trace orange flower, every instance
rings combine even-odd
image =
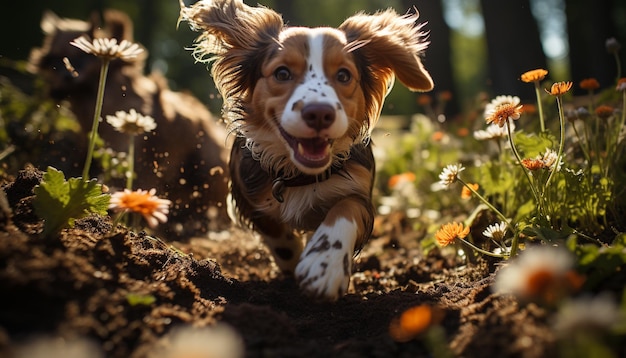
[[[519,119],[522,111],[522,105],[517,106],[511,103],[505,103],[496,107],[486,118],[486,123],[488,124],[492,123],[496,124],[502,127],[507,123],[509,119],[515,120]]]
[[[620,78],[617,83],[616,90],[617,91],[626,91],[626,78]]]
[[[417,103],[422,106],[427,106],[431,104],[432,102],[432,98],[431,96],[426,94],[421,94],[423,95],[419,95],[417,99]]]
[[[516,96],[504,95],[500,95],[493,99],[490,103],[486,104],[484,113],[487,124],[494,123],[502,127],[509,122],[509,119],[515,120],[519,119],[522,111],[522,105],[520,105],[520,98]]]
[[[493,288],[496,292],[513,294],[523,301],[536,301],[552,305],[579,290],[584,282],[585,278],[573,270],[575,259],[571,252],[565,249],[549,246],[533,246],[525,251],[517,258],[498,272]]]
[[[397,342],[406,342],[418,336],[432,326],[439,323],[443,318],[444,312],[440,309],[436,307],[432,307],[426,304],[412,307],[404,311],[399,317],[394,319],[390,324],[389,329],[390,336]]]
[[[406,182],[412,182],[416,180],[416,177],[414,173],[410,172],[406,172],[406,173],[397,174],[390,177],[388,181],[388,186],[393,189],[397,187],[400,184]]]
[[[443,91],[439,93],[439,99],[442,101],[450,101],[452,98],[452,92],[450,91]]]
[[[465,137],[469,135],[469,129],[465,127],[464,127],[457,129],[457,135],[460,137]]]
[[[468,199],[471,197],[472,193],[472,192],[467,186],[463,186],[462,189],[461,194],[461,198],[464,199]],[[475,183],[468,183],[467,185],[471,187],[474,191],[478,190],[479,186],[479,184]]]
[[[595,110],[595,114],[599,117],[603,119],[605,119],[611,116],[614,112],[614,108],[610,106],[604,105],[599,105]]]
[[[535,159],[530,158],[526,158],[521,160],[521,164],[526,168],[532,171],[537,170],[544,168],[544,164],[542,160],[540,159],[535,158]]]
[[[440,246],[446,246],[452,243],[457,239],[463,239],[468,235],[470,231],[469,227],[464,228],[463,224],[454,222],[445,224],[436,232],[435,237]]]
[[[591,91],[598,89],[600,86],[599,82],[594,78],[586,78],[588,79],[583,79],[579,84],[580,88],[583,89]]]
[[[523,113],[532,114],[536,113],[537,111],[537,107],[535,104],[529,103],[523,105]]]
[[[521,80],[524,82],[528,83],[533,82],[537,82],[541,81],[545,78],[548,73],[548,71],[544,69],[536,69],[534,70],[528,71],[521,75]]]
[[[124,189],[124,191],[112,194],[109,206],[109,209],[116,211],[128,212],[128,211],[141,214],[148,223],[149,226],[153,228],[157,226],[159,222],[163,223],[167,222],[167,215],[169,212],[169,207],[172,201],[165,199],[161,199],[155,196],[156,189],[152,189],[148,191],[139,189],[135,191]]]
[[[431,139],[436,142],[440,141],[444,138],[445,134],[445,133],[441,131],[437,131],[433,133]]]
[[[558,82],[553,84],[549,92],[546,88],[546,92],[554,96],[560,96],[564,94],[570,90],[573,84],[572,82],[568,81],[567,82],[561,81],[563,82]]]

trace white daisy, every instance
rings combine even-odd
[[[516,96],[504,95],[500,95],[491,100],[492,101],[485,106],[485,117],[489,117],[491,115],[500,107],[504,105],[510,105],[513,107],[517,107],[521,102],[520,98]]]
[[[507,232],[507,223],[503,221],[504,222],[497,223],[489,226],[483,231],[483,235],[486,237],[490,238],[497,241],[501,241],[505,236]]]
[[[210,358],[242,358],[245,354],[244,344],[243,340],[237,331],[229,325],[223,323],[219,323],[214,326],[200,328],[191,326],[183,326],[176,328],[164,337],[167,347],[163,348],[159,347],[155,351],[152,356],[156,358],[172,358],[187,357]]]
[[[140,55],[144,51],[142,47],[135,43],[123,40],[118,44],[117,39],[111,38],[97,38],[90,41],[87,37],[82,36],[70,42],[70,44],[89,54],[92,54],[98,57],[109,59],[118,58],[124,60],[128,60],[133,59]]]
[[[493,122],[492,124],[488,125],[485,130],[479,130],[474,132],[474,138],[478,140],[482,140],[497,139],[504,138],[508,136],[508,131],[506,127],[501,127]],[[515,126],[514,122],[510,122],[509,124],[511,132],[515,131]]]
[[[143,115],[139,113],[134,109],[130,109],[130,112],[121,111],[117,111],[114,116],[108,114],[106,117],[107,122],[119,132],[135,135],[141,134],[145,132],[149,132],[155,129],[157,125],[155,121],[152,117]]]
[[[456,182],[458,178],[458,174],[465,169],[461,164],[450,164],[444,168],[439,177],[441,186],[447,187]]]
[[[553,327],[558,335],[566,338],[577,332],[583,333],[607,331],[625,319],[614,299],[607,294],[601,294],[595,297],[585,296],[566,301],[561,305],[554,322]]]
[[[541,156],[541,160],[543,163],[545,168],[549,168],[550,170],[554,170],[555,166],[557,171],[560,171],[561,167],[563,163],[561,160],[556,166],[555,164],[557,160],[558,156],[557,152],[551,149],[546,149],[546,152]]]
[[[574,259],[572,253],[563,248],[548,246],[535,246],[523,251],[520,255],[505,266],[496,274],[495,282],[493,288],[495,292],[512,294],[523,300],[534,300],[553,303],[579,288],[582,283],[582,278],[573,271]]]

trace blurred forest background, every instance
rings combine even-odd
[[[612,36],[624,45],[626,41],[626,0],[418,0],[292,0],[258,0],[262,4],[281,12],[288,25],[335,26],[357,11],[372,12],[392,6],[401,14],[415,7],[420,11],[420,21],[427,22],[425,29],[429,31],[431,44],[424,59],[425,65],[434,77],[436,87],[431,94],[435,102],[442,94],[453,99],[446,103],[445,113],[448,119],[463,114],[465,108],[472,106],[478,93],[486,93],[491,96],[505,94],[517,95],[528,102],[534,99],[533,87],[518,80],[522,72],[537,68],[547,68],[553,81],[572,80],[576,83],[584,78],[595,77],[603,88],[614,86],[616,73],[615,59],[605,49],[605,41]],[[219,112],[221,101],[204,64],[195,64],[188,48],[197,36],[184,22],[177,30],[178,0],[31,0],[27,1],[11,1],[10,11],[7,2],[0,14],[0,75],[9,76],[14,83],[28,85],[28,75],[15,70],[15,64],[27,59],[31,48],[41,45],[43,37],[39,24],[43,11],[48,9],[63,17],[87,19],[93,11],[111,8],[123,10],[133,19],[135,39],[149,50],[146,72],[157,70],[164,73],[173,89],[191,91],[215,112]],[[421,111],[417,96],[397,85],[386,104],[384,114],[405,115]],[[245,0],[250,5],[255,5],[254,1]],[[185,0],[187,5],[194,1]]]

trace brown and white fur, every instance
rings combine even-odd
[[[146,189],[155,188],[159,196],[168,198],[173,202],[168,223],[159,227],[160,234],[168,236],[187,237],[194,235],[201,235],[209,229],[226,227],[230,222],[226,210],[226,198],[228,194],[228,151],[225,146],[226,132],[202,103],[190,94],[170,90],[164,77],[156,72],[147,76],[143,74],[146,51],[139,58],[128,60],[116,59],[110,62],[101,117],[132,109],[154,118],[157,124],[156,130],[135,139],[136,150],[135,169],[137,176],[135,187]],[[103,24],[95,17],[89,21],[61,18],[48,10],[44,15],[40,24],[45,35],[43,46],[32,51],[30,62],[32,71],[46,79],[51,98],[59,101],[67,100],[80,125],[85,141],[77,144],[76,153],[80,164],[84,161],[87,134],[92,124],[101,64],[98,58],[71,45],[71,41],[81,36],[114,38],[120,41],[124,40],[133,41],[132,23],[126,14],[115,10],[108,10],[103,13],[104,20]],[[128,138],[104,121],[99,127],[99,134],[106,146],[117,152],[128,152]],[[70,73],[63,63],[64,57],[69,60],[77,73]],[[110,186],[116,186],[113,182],[105,182]],[[122,179],[118,186],[124,185]],[[92,175],[100,174],[95,170]]]
[[[396,77],[412,91],[427,91],[433,88],[432,79],[423,66],[420,57],[427,45],[420,25],[416,24],[417,14],[398,15],[391,9],[371,15],[358,14],[347,19],[337,28],[286,27],[280,15],[268,8],[247,6],[240,0],[201,0],[188,8],[181,4],[181,19],[190,23],[192,29],[202,32],[194,49],[197,58],[213,62],[212,75],[225,100],[225,114],[236,135],[230,158],[231,190],[239,218],[260,233],[273,255],[276,263],[283,272],[294,274],[302,290],[309,295],[334,301],[348,290],[354,255],[370,237],[375,211],[371,199],[375,168],[369,136],[378,119],[386,96]],[[305,246],[301,237],[304,232],[310,234]]]

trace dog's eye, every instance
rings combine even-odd
[[[336,76],[336,80],[341,83],[348,83],[351,79],[352,77],[350,72],[346,69],[341,69],[337,72]]]
[[[283,66],[282,66],[278,68],[277,68],[274,73],[274,77],[279,81],[288,81],[292,79],[292,77],[291,73],[287,67]]]

